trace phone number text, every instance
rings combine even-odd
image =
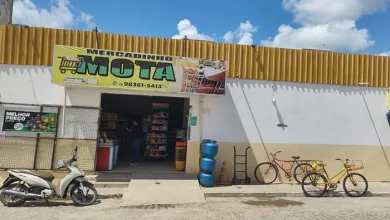
[[[143,88],[141,87],[150,88],[155,88],[157,89],[162,88],[162,85],[158,84],[141,83],[126,82],[125,83],[124,81],[123,86],[134,87],[138,87]]]

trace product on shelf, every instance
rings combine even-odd
[[[113,142],[113,141],[118,139],[118,135],[117,120],[118,118],[116,113],[114,113],[102,112],[100,115],[100,120],[99,133],[104,133],[105,136],[104,141],[105,142]]]
[[[165,159],[167,155],[166,151],[167,149],[167,139],[169,111],[169,104],[165,103],[152,103],[152,110],[151,127],[151,131],[148,135],[148,147],[147,151],[146,156],[150,158],[161,158]]]

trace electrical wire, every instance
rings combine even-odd
[[[20,8],[20,9],[22,13],[26,19],[30,24],[32,26],[34,26],[32,22],[30,21],[25,13],[22,8],[20,4],[20,1],[22,0],[16,0],[17,3],[19,8]]]

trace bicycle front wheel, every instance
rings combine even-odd
[[[305,196],[312,197],[321,197],[327,190],[327,180],[325,176],[320,173],[316,173],[312,172],[314,173],[309,173],[304,176],[302,180],[301,186]]]
[[[266,184],[272,184],[277,178],[278,172],[278,168],[273,164],[269,162],[265,162],[257,165],[254,172],[254,175],[256,179],[259,183]]]
[[[296,166],[293,173],[294,178],[300,185],[302,182],[303,177],[307,174],[313,169],[311,165],[307,163],[301,163]]]
[[[351,173],[345,177],[343,181],[343,187],[346,194],[351,197],[360,197],[367,193],[368,187],[368,183],[366,179],[362,174],[358,173]]]

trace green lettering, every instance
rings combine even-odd
[[[156,63],[152,61],[142,61],[136,60],[138,61],[134,61],[136,62],[134,63],[140,67],[140,76],[139,74],[140,79],[145,79],[149,80],[150,79],[151,67],[156,67]]]
[[[79,58],[80,56],[83,60],[77,68],[77,73],[82,74],[86,74],[95,75],[97,74],[101,76],[108,76],[108,71],[109,59],[104,57],[100,57],[96,56],[93,60],[91,56],[78,55]]]
[[[173,67],[171,63],[167,63],[159,62],[157,65],[153,75],[153,80],[161,81],[165,78],[168,81],[172,82],[176,82],[174,71]]]
[[[131,60],[123,59],[113,59],[111,63],[111,74],[117,77],[122,78],[129,78],[133,76],[134,64]]]

